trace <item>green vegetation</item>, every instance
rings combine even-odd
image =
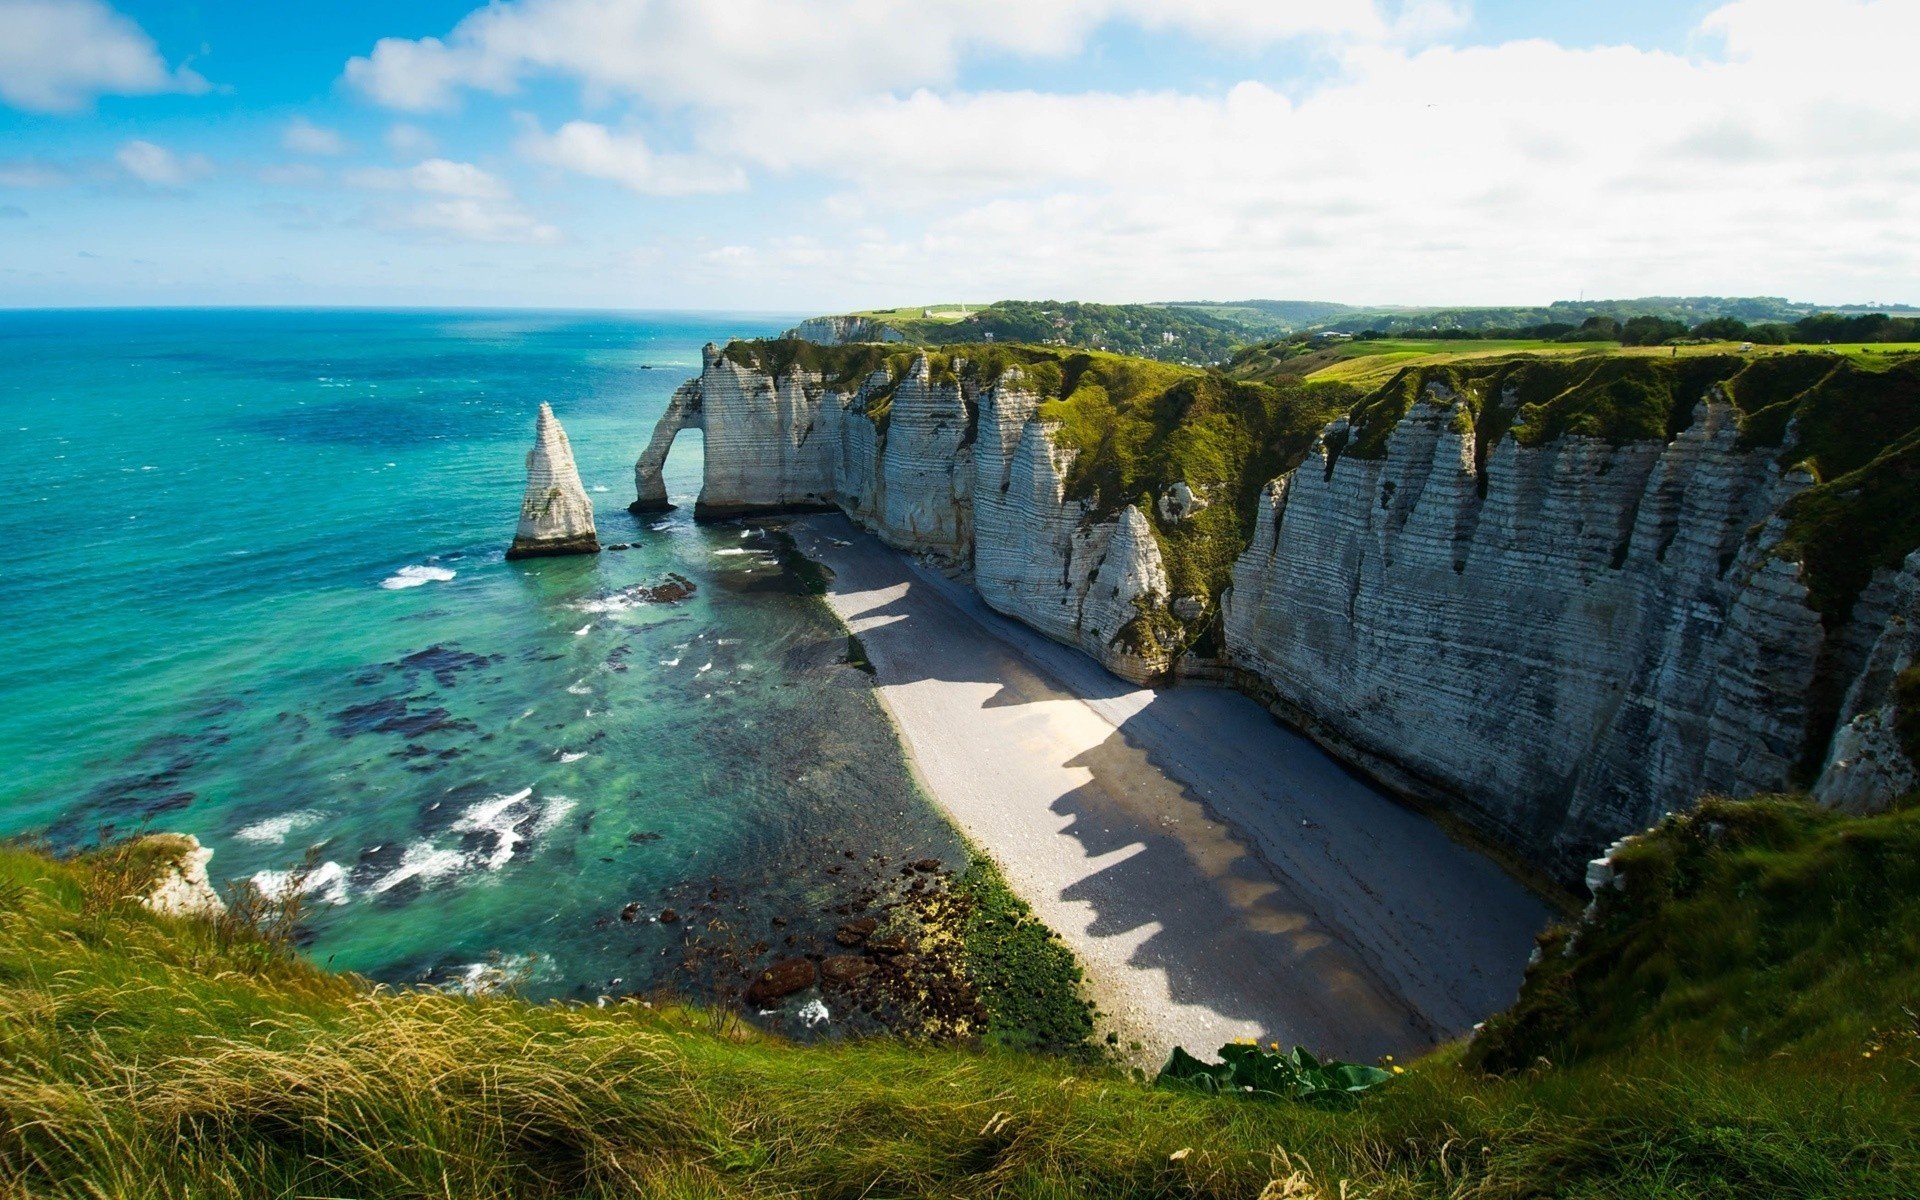
[[[1152,305],[1113,305],[1063,301],[1003,301],[969,310],[964,318],[956,315],[957,306],[876,310],[854,315],[871,317],[902,333],[910,342],[925,346],[1012,342],[1095,350],[1195,365],[1222,362],[1246,339],[1284,333],[1290,326],[1268,321],[1249,328],[1247,314],[1229,317],[1201,308]]]
[[[1469,1050],[1442,1048],[1341,1111],[1151,1086],[1118,1067],[996,1047],[882,1039],[798,1048],[724,1017],[659,1000],[592,1008],[381,989],[321,971],[244,923],[158,917],[136,904],[137,871],[114,854],[72,863],[0,848],[0,1190],[45,1200],[203,1196],[714,1197],[1382,1197],[1901,1197],[1920,1174],[1920,1035],[1912,1011],[1920,981],[1920,813],[1849,819],[1784,801],[1709,805],[1622,853],[1625,892],[1607,894],[1593,931],[1549,934],[1518,1006]]]
[[[1322,1062],[1299,1045],[1282,1054],[1276,1045],[1265,1051],[1250,1039],[1223,1046],[1219,1052],[1222,1062],[1209,1065],[1177,1046],[1156,1080],[1161,1085],[1193,1088],[1209,1094],[1240,1094],[1262,1099],[1283,1099],[1329,1108],[1346,1108],[1354,1105],[1363,1094],[1394,1079],[1395,1069],[1335,1061]]]
[[[1905,1072],[1920,1046],[1920,808],[1871,817],[1843,816],[1793,798],[1764,798],[1738,802],[1708,798],[1692,814],[1667,820],[1656,835],[1633,839],[1613,856],[1624,885],[1600,892],[1592,922],[1577,932],[1555,929],[1541,940],[1542,953],[1515,1008],[1491,1021],[1466,1060],[1495,1070],[1522,1070],[1542,1058],[1563,1067],[1654,1051],[1708,1060],[1770,1062],[1787,1072],[1817,1074],[1886,1059]]]
[[[1013,893],[990,860],[977,853],[966,871],[952,884],[952,893],[960,902],[967,972],[987,1013],[986,1040],[1001,1046],[1046,1050],[1085,1058],[1093,1055],[1094,1007],[1081,995],[1082,973],[1069,948]]]

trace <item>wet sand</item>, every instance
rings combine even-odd
[[[1175,1043],[1203,1054],[1238,1036],[1305,1045],[1316,1052],[1361,1060],[1412,1053],[1461,1034],[1511,1000],[1548,907],[1491,863],[1448,838],[1433,822],[1375,790],[1238,692],[1209,688],[1143,689],[1115,678],[1084,655],[989,610],[967,584],[891,550],[838,515],[798,519],[791,528],[801,550],[833,571],[827,601],[867,648],[881,697],[928,792],[1002,868],[1010,884],[1079,955],[1106,1022],[1143,1062],[1158,1061]]]

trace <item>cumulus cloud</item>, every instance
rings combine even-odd
[[[1910,47],[1920,42],[1920,2],[1886,0],[1727,0],[1698,23],[1684,55],[1623,45],[1573,49],[1542,40],[1452,45],[1465,5],[1448,0],[970,0],[744,0],[695,6],[658,0],[497,0],[434,38],[383,40],[347,66],[348,84],[386,106],[421,111],[453,106],[468,92],[507,94],[535,80],[576,83],[594,118],[523,127],[517,146],[525,158],[655,197],[720,192],[768,182],[781,190],[750,229],[664,253],[692,278],[738,279],[741,289],[816,296],[828,285],[850,300],[898,292],[905,278],[935,294],[1155,296],[1286,293],[1433,302],[1540,300],[1571,294],[1765,290],[1829,299],[1919,292],[1920,92],[1908,86]],[[1229,51],[1297,40],[1318,54],[1311,84],[1259,79],[1209,88],[1059,92],[961,87],[970,60],[1045,62],[1084,50],[1096,31],[1114,25],[1212,43],[1209,69],[1223,75],[1241,61]],[[501,231],[539,227],[502,189],[485,195],[395,172],[383,186],[519,212]],[[674,152],[664,152],[641,128],[674,130]]]
[[[965,53],[1055,57],[1078,51],[1098,28],[1119,20],[1154,31],[1182,32],[1241,47],[1299,38],[1381,40],[1397,36],[1404,19],[1423,29],[1445,23],[1453,8],[1442,0],[1409,0],[1391,15],[1378,0],[1188,0],[1176,6],[1152,0],[748,0],[696,5],[670,0],[509,0],[474,11],[442,38],[386,38],[346,65],[346,81],[381,104],[411,112],[448,108],[465,89],[510,93],[526,78],[544,73],[575,77],[594,92],[630,95],[661,103],[724,107],[778,104],[951,82]]]
[[[302,117],[296,117],[288,122],[282,132],[282,146],[293,153],[314,156],[335,156],[345,153],[348,148],[347,142],[338,131],[318,125]]]
[[[551,243],[559,240],[559,232],[554,226],[540,222],[515,204],[461,197],[426,202],[391,214],[391,223],[397,226],[483,243]]]
[[[915,90],[824,104],[710,114],[708,148],[777,173],[827,175],[846,188],[810,214],[809,232],[842,220],[847,283],[870,273],[869,295],[898,288],[887,275],[937,280],[941,294],[1065,294],[1128,297],[1292,293],[1441,302],[1666,291],[1786,291],[1825,299],[1920,292],[1920,242],[1907,234],[1920,217],[1920,101],[1901,62],[1920,35],[1920,6],[1895,0],[1833,0],[1814,18],[1794,0],[1738,0],[1708,16],[1692,56],[1618,46],[1576,50],[1537,40],[1475,47],[1352,44],[1341,50],[1339,77],[1309,92],[1245,82],[1221,94]],[[805,279],[768,241],[735,246],[730,263],[753,263],[767,287]],[[882,233],[855,227],[878,212],[892,216]]]
[[[123,143],[115,153],[114,161],[128,176],[151,187],[170,190],[182,188],[213,173],[213,163],[202,154],[183,155],[151,142],[137,139]]]
[[[746,173],[737,166],[681,155],[655,153],[640,134],[616,133],[603,125],[578,120],[566,123],[549,135],[534,125],[520,138],[519,149],[527,158],[585,176],[614,182],[635,192],[648,195],[677,196],[736,191],[746,187]]]
[[[169,68],[152,41],[139,25],[99,0],[0,0],[0,100],[27,111],[62,114],[85,111],[99,95],[146,95],[171,92],[199,94],[209,89],[205,79],[187,67]]]
[[[373,221],[384,227],[432,233],[469,241],[546,243],[560,240],[557,228],[536,219],[521,206],[506,183],[475,164],[438,158],[425,160],[405,169],[365,168],[346,173],[344,181],[356,187],[413,194],[421,198],[376,209]]]

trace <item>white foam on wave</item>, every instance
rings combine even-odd
[[[388,590],[396,590],[416,587],[432,582],[444,582],[453,580],[456,574],[454,570],[441,567],[421,565],[410,565],[400,569],[393,575],[381,581],[380,588]]]
[[[516,814],[514,810],[522,808],[532,795],[532,789],[528,788],[516,793],[494,797],[468,808],[451,828],[456,832],[489,833],[495,838],[494,847],[481,862],[489,869],[498,869],[512,858],[515,846],[524,839],[517,827],[528,818],[524,810]]]
[[[574,631],[574,636],[585,636],[592,630],[592,623],[589,624],[579,629]]]
[[[747,548],[726,548],[713,551],[715,556],[742,556],[759,554],[763,552]]]
[[[678,656],[670,660],[665,659],[659,660],[661,666],[670,668],[677,667],[683,660]]]
[[[566,690],[569,694],[576,695],[589,695],[593,694],[591,688],[585,685],[584,680],[569,686]]]
[[[313,826],[323,819],[321,814],[307,809],[260,820],[236,831],[234,836],[243,841],[261,844],[281,844],[295,831]]]
[[[664,531],[671,527],[671,521],[660,522],[649,524],[648,528],[653,531]]]
[[[467,856],[456,850],[446,850],[425,841],[408,846],[397,868],[374,882],[369,890],[374,894],[381,894],[410,879],[419,879],[424,883],[430,883],[463,870],[467,865]]]
[[[558,757],[558,761],[563,764],[573,763],[589,756],[587,752],[575,752],[561,751]]]
[[[345,904],[348,899],[348,872],[339,862],[327,861],[310,870],[298,871],[262,870],[251,877],[252,884],[263,897],[275,901],[283,901],[295,895],[310,896],[322,903],[336,905]]]
[[[552,957],[543,953],[523,955],[508,955],[493,961],[467,964],[460,968],[458,977],[446,986],[445,990],[477,997],[495,994],[533,980],[552,975]]]
[[[604,485],[595,485],[591,490],[597,493],[605,493],[610,489]]]

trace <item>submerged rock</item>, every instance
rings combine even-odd
[[[509,560],[518,558],[595,553],[599,551],[591,502],[580,480],[567,435],[548,404],[541,403],[536,425],[536,444],[526,457],[527,484],[516,534],[506,556]]]
[[[776,961],[758,975],[747,988],[745,999],[752,1006],[763,1007],[812,986],[817,980],[817,969],[811,961],[800,957]]]

